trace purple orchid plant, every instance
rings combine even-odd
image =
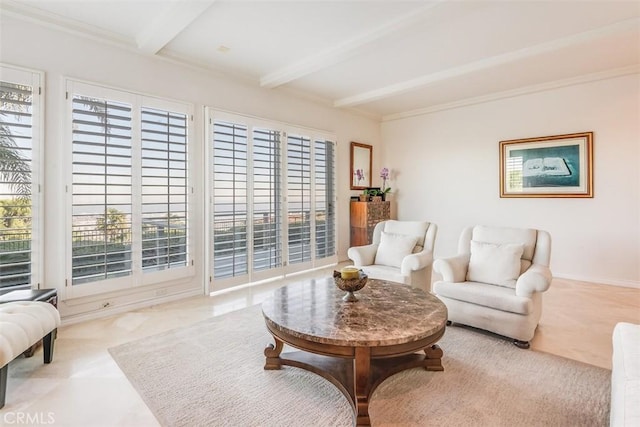
[[[383,180],[382,191],[385,195],[387,193],[391,190],[390,186],[389,188],[386,187],[387,183],[387,180],[389,180],[390,172],[388,168],[384,167],[383,167],[380,173],[380,176]]]

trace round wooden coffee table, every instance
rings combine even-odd
[[[336,386],[350,402],[354,411],[356,425],[370,425],[368,410],[369,400],[376,387],[389,376],[409,368],[422,367],[430,371],[442,371],[442,351],[435,343],[444,335],[447,318],[447,309],[439,299],[419,289],[399,284],[370,279],[365,288],[357,292],[358,302],[346,302],[341,299],[344,293],[335,286],[331,278],[286,286],[277,290],[261,305],[267,328],[274,337],[275,345],[271,344],[263,351],[266,357],[265,370],[277,370],[286,365],[304,369],[321,376]],[[284,343],[304,351],[282,353]]]

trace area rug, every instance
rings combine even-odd
[[[272,341],[266,329],[259,305],[184,327],[135,341],[108,350],[162,426],[351,426],[353,422],[351,407],[341,393],[323,378],[296,368],[286,367],[278,371],[265,371],[263,349]],[[608,426],[610,386],[610,371],[551,355],[517,348],[503,339],[463,327],[449,326],[439,345],[444,349],[444,372],[429,372],[419,369],[408,370],[387,379],[373,394],[369,408],[372,426]]]

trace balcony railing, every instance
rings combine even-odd
[[[120,229],[112,229],[107,233],[101,230],[90,229],[84,230],[74,230],[73,235],[73,285],[116,277],[130,275],[132,270],[131,231],[127,228]],[[142,268],[146,271],[162,270],[187,265],[187,243],[186,230],[184,226],[171,227],[154,223],[152,224],[143,224],[142,245]]]
[[[73,284],[77,284],[130,274],[132,266],[130,229],[126,228],[112,230],[105,236],[105,231],[92,228],[72,231],[73,246],[72,251]],[[146,272],[187,265],[187,242],[185,226],[177,225],[169,227],[164,224],[151,223],[143,224],[142,267]],[[247,249],[246,218],[234,219],[231,215],[218,216],[214,219],[214,267],[217,278],[229,277],[248,271]],[[0,276],[0,287],[23,285],[31,283],[31,232],[14,233],[4,235],[5,240],[0,240],[0,262],[2,269]],[[273,215],[263,215],[253,220],[253,270],[258,271],[282,265],[281,225]],[[311,245],[308,226],[303,225],[308,213],[296,213],[288,216],[289,228],[289,252],[302,259],[310,259]],[[322,212],[316,218],[317,239],[315,243],[317,255],[331,254],[335,251],[333,238],[324,227],[325,218]]]
[[[9,233],[4,233],[0,242],[0,265],[2,265],[2,269],[0,273],[0,288],[31,284],[31,232],[14,232]]]
[[[214,277],[218,279],[232,277],[248,273],[247,238],[247,223],[249,219],[244,215],[215,215],[213,224],[214,234]],[[253,219],[253,271],[259,271],[282,266],[282,225],[278,223],[274,215],[262,215]],[[288,246],[289,254],[297,260],[311,260],[311,248],[309,212],[295,212],[287,215],[288,227]],[[335,245],[332,232],[328,237],[326,226],[326,216],[324,212],[317,212],[316,219],[316,253],[318,257],[332,255],[335,251]]]

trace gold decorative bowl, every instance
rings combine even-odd
[[[348,292],[342,299],[348,302],[353,302],[357,301],[357,297],[353,293],[362,289],[366,285],[368,277],[362,270],[359,270],[359,277],[346,279],[342,278],[342,273],[339,271],[334,271],[333,275],[334,281],[337,287],[342,290]]]

